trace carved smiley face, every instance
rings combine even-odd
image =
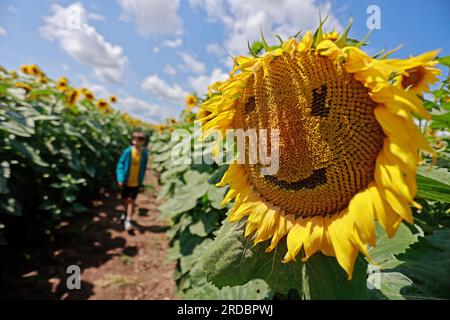
[[[269,202],[299,216],[307,216],[332,214],[345,207],[356,193],[367,186],[373,179],[376,157],[382,147],[384,135],[374,116],[375,103],[370,99],[366,88],[346,72],[341,62],[318,56],[312,52],[303,52],[290,57],[285,55],[276,58],[270,63],[267,75],[261,70],[249,78],[247,87],[238,102],[234,120],[235,128],[254,129],[258,135],[260,129],[279,129],[279,171],[274,175],[261,176],[261,163],[251,164],[247,162],[245,166],[250,179],[256,191]],[[271,149],[270,133],[267,148]]]

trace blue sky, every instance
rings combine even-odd
[[[366,21],[369,15],[366,11],[369,5],[379,5],[381,16],[381,29],[372,32],[368,49],[372,54],[384,48],[391,49],[402,44],[403,48],[393,56],[404,57],[434,49],[442,49],[441,56],[450,55],[449,35],[450,31],[450,0],[421,1],[417,0],[376,1],[352,0],[278,0],[113,0],[107,1],[0,0],[0,64],[9,69],[16,69],[22,64],[37,63],[51,78],[67,75],[74,85],[90,87],[99,95],[117,94],[120,101],[116,108],[148,121],[159,122],[166,117],[177,116],[184,107],[183,98],[188,92],[205,93],[208,84],[225,78],[231,67],[230,55],[246,54],[246,42],[258,39],[260,25],[268,38],[275,33],[285,36],[293,35],[299,30],[307,30],[317,26],[319,8],[323,15],[329,15],[326,27],[342,30],[351,15],[355,21],[350,36],[361,39],[368,31]]]

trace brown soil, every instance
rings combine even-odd
[[[173,277],[174,263],[164,263],[164,257],[169,244],[165,232],[167,227],[159,220],[156,200],[157,182],[150,169],[147,173],[145,185],[154,186],[137,196],[138,211],[133,218],[135,227],[132,233],[124,231],[120,218],[124,208],[118,195],[114,193],[102,192],[101,198],[92,202],[92,213],[63,222],[58,227],[49,243],[44,246],[39,246],[20,252],[7,247],[0,248],[0,298],[5,299],[173,299],[175,287]],[[66,283],[68,278],[67,267],[74,264],[81,267],[81,290],[69,290]]]

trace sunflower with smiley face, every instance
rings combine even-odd
[[[335,258],[351,279],[358,251],[369,257],[368,245],[376,246],[375,221],[392,237],[403,220],[414,223],[410,205],[420,207],[414,200],[416,192],[416,170],[419,150],[434,152],[413,121],[413,116],[430,119],[419,95],[437,80],[436,51],[405,59],[376,59],[363,51],[360,44],[351,46],[346,44],[348,29],[342,34],[327,38],[320,27],[315,33],[307,32],[301,39],[291,38],[274,50],[265,44],[266,51],[262,56],[234,57],[234,66],[227,81],[210,85],[210,92],[216,93],[200,106],[202,139],[217,131],[224,136],[227,129],[279,130],[279,171],[274,175],[261,175],[263,164],[231,163],[219,186],[230,185],[223,203],[234,202],[227,218],[233,222],[246,219],[245,235],[256,243],[270,241],[267,252],[273,251],[282,239],[287,243],[286,263],[296,259],[300,255],[304,261],[318,252]],[[270,138],[267,143],[270,151],[271,143]]]

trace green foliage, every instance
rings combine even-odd
[[[432,168],[420,167],[417,174],[418,192],[417,196],[420,198],[450,203],[450,173],[447,169],[438,167]]]
[[[262,279],[269,285],[272,290],[283,295],[287,295],[294,290],[298,292],[300,298],[307,299],[362,299],[367,298],[366,277],[365,270],[366,264],[361,258],[357,258],[353,279],[349,281],[343,269],[339,267],[335,259],[319,254],[312,256],[307,263],[302,263],[300,257],[296,262],[282,263],[283,258],[287,250],[285,245],[281,244],[271,253],[264,252],[269,243],[260,244],[253,246],[251,240],[244,238],[244,222],[232,224],[225,222],[218,232],[216,240],[209,245],[202,258],[206,272],[210,281],[218,287],[242,285],[255,279]]]
[[[371,250],[372,259],[380,264],[371,267],[382,268],[377,272],[369,275],[369,282],[374,285],[378,284],[378,289],[376,285],[371,291],[372,298],[381,299],[448,299],[450,295],[450,230],[439,230],[428,236],[421,236],[414,234],[406,226],[401,226],[394,238],[390,240],[383,238],[381,228],[376,231],[380,234],[376,249]]]
[[[167,220],[171,226],[168,232],[172,242],[165,259],[169,261],[173,260],[177,261],[177,267],[175,275],[179,295],[187,299],[264,299],[269,293],[269,287],[262,281],[254,281],[244,285],[219,289],[207,281],[206,274],[203,268],[203,262],[201,257],[212,241],[216,230],[220,227],[220,223],[225,217],[226,210],[220,204],[228,188],[221,188],[214,186],[222,177],[227,167],[226,164],[220,167],[216,164],[209,165],[201,164],[180,164],[172,158],[172,151],[178,149],[185,141],[170,141],[170,129],[160,133],[155,133],[151,140],[151,148],[153,168],[159,173],[159,180],[161,187],[159,198],[162,204],[160,205],[161,219]],[[193,125],[183,121],[172,126],[172,128],[185,129],[189,135],[187,144],[191,146],[191,151],[203,151],[200,155],[210,153],[211,143],[201,147],[194,136]]]
[[[401,224],[393,238],[389,239],[383,229],[377,224],[377,245],[369,250],[371,259],[357,258],[352,280],[348,280],[347,276],[334,257],[327,257],[318,253],[314,255],[306,262],[302,262],[302,251],[296,261],[285,264],[281,262],[286,252],[286,239],[282,239],[276,249],[269,253],[265,252],[267,241],[253,246],[252,239],[243,238],[245,221],[231,224],[225,220],[225,210],[219,206],[227,190],[213,186],[222,178],[227,166],[207,165],[176,165],[170,158],[170,151],[176,148],[177,142],[170,142],[169,130],[154,137],[153,144],[157,151],[154,158],[154,168],[160,173],[161,191],[159,199],[167,201],[161,206],[162,216],[170,221],[172,227],[168,233],[172,240],[167,259],[177,261],[176,278],[180,295],[189,298],[239,298],[320,299],[448,299],[450,290],[449,278],[450,234],[450,160],[448,127],[450,106],[449,81],[448,76],[424,101],[424,107],[432,113],[432,121],[420,121],[420,128],[438,153],[436,157],[421,153],[422,164],[417,171],[417,201],[421,206],[420,210],[414,208],[415,225]],[[260,54],[267,46],[265,41],[248,46],[253,55]],[[187,123],[178,123],[177,128],[192,128]],[[448,65],[448,58],[440,58],[441,64]],[[347,43],[354,41],[347,37]]]
[[[379,226],[377,226],[377,247],[370,250],[372,256],[377,265],[371,265],[371,269],[379,267],[381,271],[369,274],[369,282],[373,284],[378,281],[380,287],[370,290],[371,297],[377,299],[448,299],[450,290],[450,262],[449,258],[450,242],[450,175],[449,168],[450,160],[448,148],[449,138],[448,126],[449,124],[448,113],[450,93],[449,80],[448,75],[429,96],[432,100],[424,99],[424,107],[432,113],[432,121],[421,122],[421,128],[434,147],[437,151],[437,157],[433,159],[427,155],[423,155],[425,164],[418,168],[417,177],[417,201],[422,205],[422,210],[415,210],[415,226],[406,227],[402,224],[393,239],[388,239]],[[448,57],[438,59],[441,64],[448,66]]]
[[[132,127],[116,111],[105,112],[96,108],[91,100],[81,99],[74,106],[67,106],[63,93],[57,91],[53,81],[42,83],[31,77],[15,77],[2,73],[0,77],[0,150],[1,154],[0,179],[0,220],[5,222],[7,234],[13,232],[13,224],[32,225],[32,230],[23,230],[25,234],[32,231],[38,234],[49,229],[61,219],[87,210],[83,204],[99,191],[100,187],[107,186],[114,175],[115,166],[120,153],[129,143]],[[14,87],[18,83],[24,83],[32,88],[30,92]],[[12,219],[19,216],[20,220]]]
[[[259,41],[256,41],[252,43],[251,47],[251,51],[257,55],[259,55],[263,53],[264,47],[263,43]]]

